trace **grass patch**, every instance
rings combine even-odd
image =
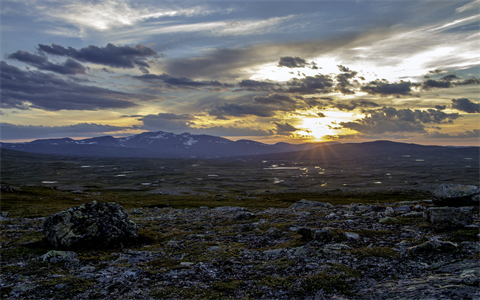
[[[373,257],[394,258],[398,258],[399,254],[394,250],[388,247],[374,247],[370,248],[364,247],[366,248],[358,248],[350,250],[346,250],[353,254],[355,254],[362,258],[369,257]]]

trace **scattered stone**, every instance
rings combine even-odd
[[[395,214],[393,208],[391,207],[387,207],[385,210],[384,214],[387,216],[391,216]]]
[[[443,184],[438,187],[434,190],[433,204],[437,206],[454,206],[456,207],[461,206],[479,206],[480,202],[480,191],[479,187],[471,185],[449,184]]]
[[[224,206],[222,207],[217,207],[213,210],[217,211],[226,212],[235,213],[240,211],[244,211],[244,208],[242,207],[236,207]]]
[[[75,252],[69,251],[63,251],[51,250],[41,257],[42,261],[45,261],[53,263],[60,262],[67,262],[74,263],[79,261],[77,256]]]
[[[424,206],[423,206],[419,204],[418,204],[414,206],[414,210],[418,212],[421,212],[425,209]]]
[[[399,213],[402,214],[407,213],[411,211],[410,207],[407,205],[403,205],[401,206],[392,208],[395,213]]]
[[[426,210],[423,214],[424,218],[428,221],[435,230],[440,231],[444,230],[449,229],[461,228],[472,223],[473,219],[474,207],[433,207]]]
[[[267,234],[273,237],[278,237],[284,235],[284,232],[274,227],[272,227],[266,231],[266,235]]]
[[[3,183],[0,187],[1,194],[2,193],[11,193],[15,192],[14,187],[13,189],[10,185],[4,184]]]
[[[43,223],[43,232],[48,240],[57,248],[73,249],[80,248],[101,249],[121,246],[135,242],[138,237],[137,227],[135,223],[129,219],[127,214],[123,208],[117,203],[101,203],[93,201],[49,216]]]
[[[234,220],[247,220],[254,219],[256,217],[255,214],[254,214],[250,212],[243,211],[236,213],[236,215],[234,216]]]
[[[347,239],[347,240],[351,240],[356,241],[360,240],[360,236],[356,233],[350,232],[344,232],[344,234]]]
[[[413,255],[422,254],[420,253],[442,252],[446,252],[455,251],[458,247],[458,245],[454,243],[447,241],[442,241],[437,239],[433,239],[431,240],[430,240],[425,243],[406,249],[408,254]]]
[[[305,199],[301,199],[303,200],[298,201],[290,206],[290,208],[294,209],[296,208],[300,208],[319,207],[329,208],[333,207],[333,205],[329,203],[314,201],[310,201]]]
[[[393,217],[383,217],[385,218],[381,218],[378,222],[381,224],[390,224],[394,223],[399,220],[398,219]]]
[[[5,211],[2,211],[0,214],[0,220],[8,220],[10,217],[10,213]]]
[[[402,214],[402,217],[422,217],[423,215],[423,213],[421,212],[412,212],[408,213]]]

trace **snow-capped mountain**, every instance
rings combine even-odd
[[[154,157],[158,158],[179,157],[228,157],[259,154],[277,153],[310,149],[322,145],[322,143],[291,144],[285,143],[279,143],[271,145],[249,140],[232,141],[221,137],[206,135],[193,135],[188,133],[178,134],[159,131],[157,132],[146,132],[128,137],[116,138],[109,136],[98,137],[80,140],[74,140],[69,138],[55,139],[44,139],[23,143],[1,143],[1,148],[36,153],[82,156],[117,157]]]

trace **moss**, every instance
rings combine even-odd
[[[479,241],[478,234],[480,233],[480,229],[478,228],[471,228],[467,229],[461,229],[450,231],[446,233],[445,240],[458,243],[465,242],[463,241],[477,242]]]
[[[398,258],[399,254],[394,250],[388,247],[375,247],[369,248],[365,247],[363,248],[358,248],[350,250],[348,250],[350,253],[358,255],[360,257],[374,257],[393,258]]]

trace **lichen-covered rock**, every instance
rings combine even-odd
[[[473,219],[474,207],[433,207],[426,210],[423,215],[425,219],[429,222],[434,229],[438,231],[442,231],[447,229],[462,228],[466,225],[473,223]]]
[[[75,252],[71,251],[63,251],[51,250],[44,255],[42,256],[42,260],[54,263],[59,262],[67,262],[74,263],[79,261],[77,256]]]
[[[437,206],[478,206],[480,203],[480,191],[479,187],[472,185],[448,184],[442,184],[435,189],[434,194],[433,200],[433,204]]]
[[[436,239],[432,239],[422,244],[406,249],[408,254],[413,255],[430,252],[447,252],[454,251],[457,249],[458,245],[454,243],[447,241],[443,241]]]
[[[127,214],[123,208],[117,203],[101,203],[94,201],[51,215],[45,220],[43,226],[43,232],[48,240],[57,248],[67,249],[86,248],[102,249],[116,247],[134,242],[138,237],[138,231],[135,223],[129,219]]]

